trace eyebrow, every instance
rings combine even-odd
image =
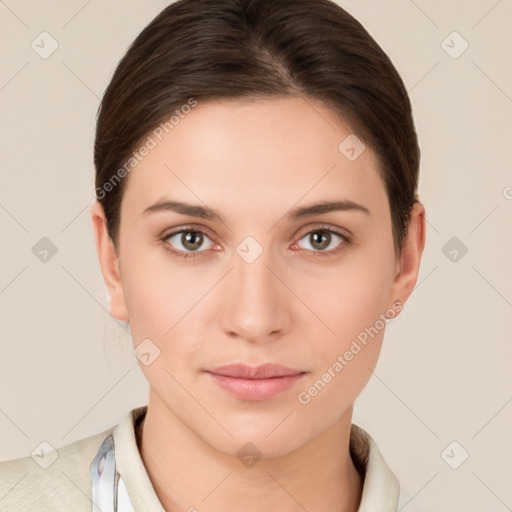
[[[365,214],[371,216],[369,209],[359,204],[349,200],[341,201],[324,201],[297,208],[290,211],[286,216],[286,220],[290,222],[320,214],[328,213],[334,211],[357,211]],[[188,216],[224,222],[220,213],[215,210],[208,207],[164,199],[157,202],[145,209],[142,215],[146,215],[151,213],[165,211],[171,211]]]

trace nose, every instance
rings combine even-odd
[[[265,251],[255,260],[250,263],[246,261],[235,252],[233,256],[233,269],[229,274],[224,292],[222,310],[222,328],[232,337],[237,337],[253,343],[263,344],[274,341],[287,332],[291,323],[291,312],[292,294],[283,283],[287,277],[280,275],[280,267],[270,256],[270,251]]]

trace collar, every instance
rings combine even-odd
[[[358,512],[396,512],[398,507],[398,502],[400,493],[400,489],[398,480],[385,461],[374,439],[363,429],[355,424],[351,424],[350,449],[350,453],[356,467],[364,477],[363,490]]]
[[[91,464],[91,476],[93,512],[165,512],[154,490],[141,457],[137,443],[135,430],[137,425],[146,415],[147,405],[131,410],[115,428],[113,433],[106,437]],[[363,491],[358,512],[396,512],[400,493],[398,480],[386,463],[373,438],[363,429],[357,425],[351,424],[350,453],[356,467],[364,477]]]

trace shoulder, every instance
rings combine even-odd
[[[105,431],[71,443],[55,450],[47,451],[43,449],[38,453],[24,457],[0,462],[0,512],[28,512],[61,511],[90,512],[91,508],[90,469],[91,463],[106,436],[114,431],[115,425]]]

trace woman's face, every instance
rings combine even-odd
[[[248,440],[269,456],[287,453],[325,432],[337,422],[350,421],[353,402],[365,386],[378,359],[384,332],[384,315],[396,316],[395,300],[406,300],[395,278],[401,267],[394,254],[390,212],[385,188],[377,171],[375,155],[353,138],[349,127],[342,125],[322,104],[297,98],[201,102],[181,116],[168,135],[161,129],[149,134],[155,144],[129,174],[121,209],[119,253],[120,282],[117,293],[111,291],[113,315],[122,320],[129,320],[134,344],[155,403],[210,445],[227,453],[236,453]],[[234,394],[220,385],[227,380],[208,373],[217,367],[234,363],[256,366],[277,362],[303,374],[287,380],[287,387],[269,389],[271,381],[243,388],[241,394]],[[351,202],[358,207],[309,211],[313,204]],[[154,205],[167,202],[184,203],[191,209],[158,208]]]

